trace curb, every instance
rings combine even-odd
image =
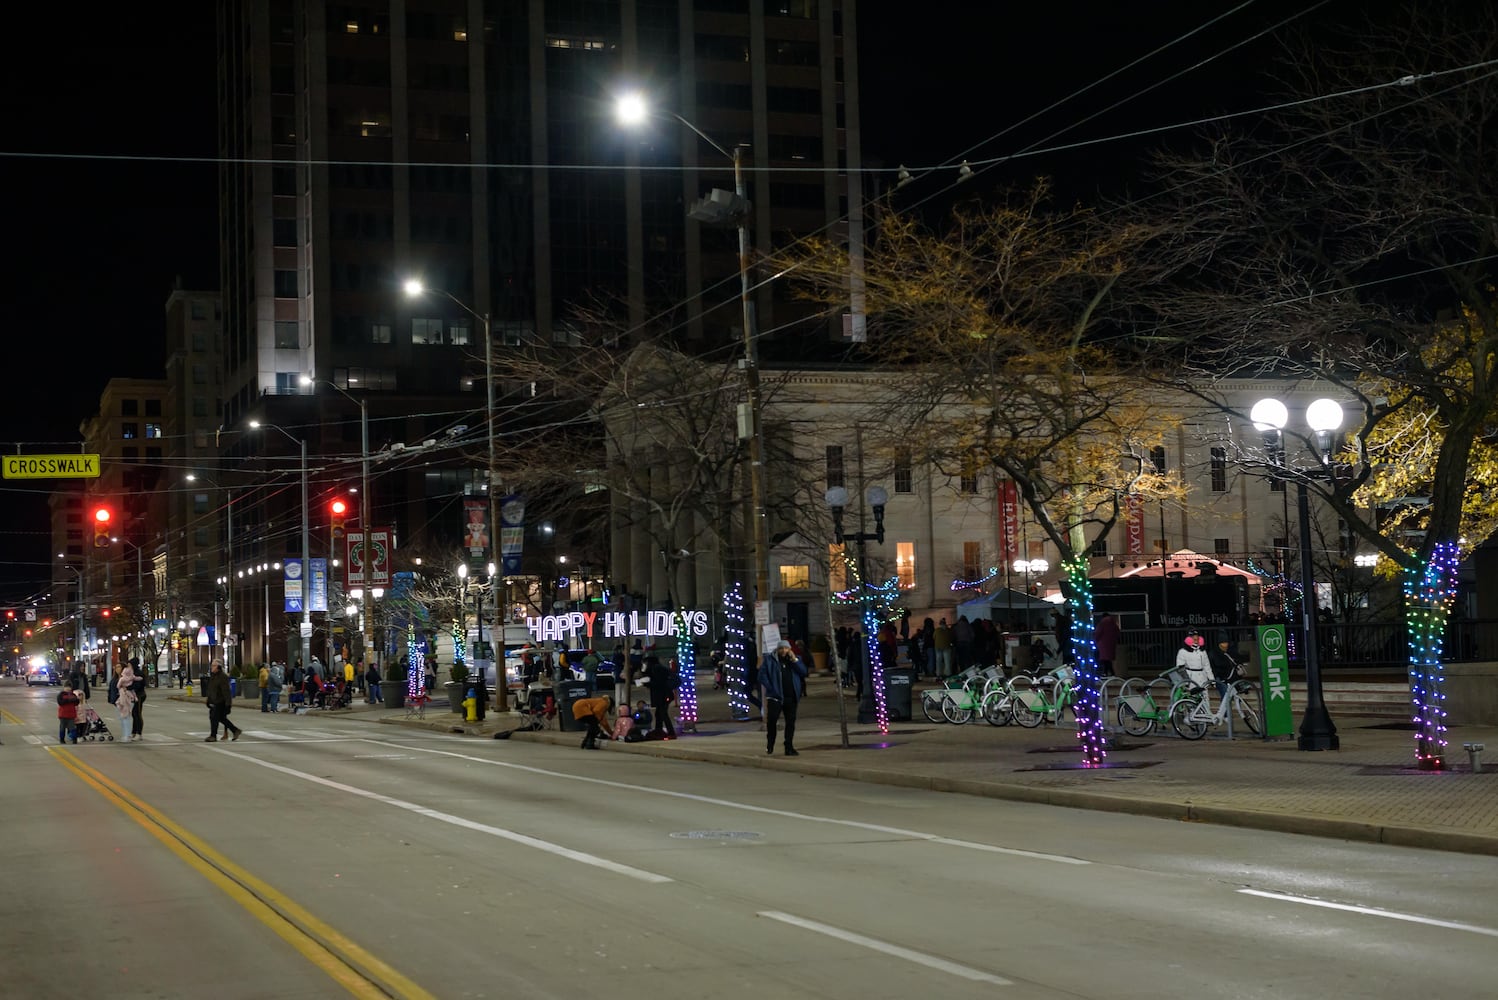
[[[1339,840],[1498,857],[1498,837],[1414,826],[1382,825],[1363,821],[1212,805],[1198,805],[1190,800],[1142,799],[1110,795],[1102,792],[1049,788],[967,778],[884,770],[859,764],[831,763],[803,757],[759,756],[713,750],[677,740],[609,744],[612,751],[668,759],[789,772],[803,775],[1033,804],[1268,831]],[[389,717],[374,720],[377,724],[490,739],[500,730],[494,721],[470,725],[454,714],[445,718],[413,719]],[[562,746],[571,745],[575,734],[558,730],[515,730],[510,739]],[[199,703],[199,696],[169,695],[168,700]],[[339,714],[329,716],[359,719],[359,714]]]

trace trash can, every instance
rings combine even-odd
[[[886,707],[889,719],[893,721],[910,721],[912,717],[912,695],[914,680],[914,670],[906,668],[894,668],[885,670]]]
[[[585,680],[565,680],[555,686],[559,728],[565,731],[579,731],[584,728],[573,717],[572,707],[575,702],[592,696],[593,692],[591,684]]]

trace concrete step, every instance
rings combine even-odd
[[[1365,717],[1393,721],[1406,721],[1410,714],[1409,688],[1404,683],[1389,683],[1323,682],[1323,695],[1329,710],[1334,716]],[[1305,685],[1301,682],[1293,682],[1291,687],[1294,704],[1305,705]]]

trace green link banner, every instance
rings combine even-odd
[[[1257,635],[1262,688],[1264,695],[1264,733],[1266,737],[1290,736],[1295,731],[1290,693],[1289,664],[1286,646],[1286,630],[1282,623],[1258,626]]]

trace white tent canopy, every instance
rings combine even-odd
[[[1169,555],[1163,560],[1157,559],[1117,574],[1120,579],[1137,576],[1148,577],[1170,576],[1193,577],[1203,575],[1203,564],[1210,564],[1206,571],[1221,576],[1238,576],[1247,578],[1250,584],[1263,584],[1263,580],[1255,574],[1212,557],[1202,555],[1189,549],[1181,549]]]

